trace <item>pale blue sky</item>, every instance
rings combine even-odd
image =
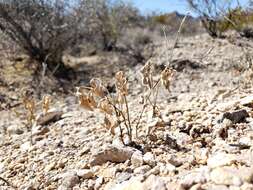
[[[153,11],[166,13],[165,12],[179,11],[177,12],[181,13],[186,13],[190,10],[187,7],[187,3],[186,5],[185,0],[127,0],[125,1],[129,1],[138,7],[141,11],[141,12],[145,14]],[[238,0],[240,3],[240,4],[244,5],[249,1],[247,0]],[[232,0],[234,1],[234,4],[236,4],[237,0]]]

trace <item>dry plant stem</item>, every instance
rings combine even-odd
[[[174,44],[172,48],[169,60],[168,59],[169,63],[167,64],[170,64],[172,60],[173,55],[173,51],[176,47],[179,39],[179,37],[181,33],[183,25],[185,22],[189,14],[190,13],[187,13],[184,18],[183,18],[178,30],[177,33]]]
[[[16,189],[16,187],[11,184],[10,183],[10,182],[5,179],[1,177],[0,176],[0,180],[4,182],[5,184],[6,182],[6,185],[13,188],[14,189]]]
[[[124,144],[122,145],[126,145],[124,141],[123,134],[123,130],[120,124],[119,125],[120,132],[120,136],[121,142]],[[120,122],[119,119],[118,122]]]
[[[130,118],[129,108],[128,103],[126,96],[127,95],[124,95],[125,107],[126,105],[127,118],[128,122],[129,132],[130,141],[132,141],[132,128]]]
[[[119,118],[121,116],[123,117],[124,125],[125,125],[127,129],[128,131],[128,129],[125,116],[123,112],[121,111],[123,110],[121,110],[114,105],[116,104],[114,104],[108,99],[110,105],[112,105],[114,109],[117,120],[118,124],[119,122],[120,133],[120,137],[123,144],[126,145],[124,141],[123,134],[123,130],[120,124],[121,123],[122,123]],[[129,132],[128,133],[129,135]]]
[[[146,97],[149,102],[152,106],[153,107],[155,107],[155,103],[154,105],[150,99],[150,95],[151,97],[152,93],[160,83],[161,79],[159,79],[150,90],[150,91],[147,97]]]
[[[153,110],[154,112],[157,104],[158,93],[159,94],[160,85],[157,85],[156,92],[155,91],[154,103]]]
[[[32,132],[33,124],[31,123],[29,124],[30,132],[30,142],[32,146],[33,144],[33,137]]]
[[[138,129],[140,122],[140,121],[147,106],[145,103],[142,108],[141,114],[140,114],[135,128],[136,130],[136,138],[138,138]]]

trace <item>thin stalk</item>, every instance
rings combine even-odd
[[[130,138],[131,132],[128,127],[127,120],[123,112],[123,111],[118,108],[116,108],[118,107],[114,104],[108,99],[110,105],[112,105],[115,111],[116,116],[118,121],[121,121],[117,118],[119,117],[117,113],[119,113],[123,118],[124,124],[127,130],[127,133]]]
[[[14,189],[15,189],[17,188],[10,183],[10,182],[5,179],[1,177],[0,176],[0,180],[4,182],[7,186],[12,187]]]
[[[157,104],[157,100],[159,92],[160,85],[158,85],[156,89],[154,100],[154,106],[153,108],[154,110]]]
[[[148,104],[144,104],[142,108],[141,114],[140,114],[135,128],[136,130],[136,138],[138,138],[138,129],[140,122],[141,119],[147,105]]]
[[[120,124],[121,123],[119,123],[120,133],[120,138],[124,146],[125,145],[126,145],[124,141],[123,134],[123,130]],[[118,120],[117,118],[118,122],[119,122],[121,121]]]
[[[176,36],[173,47],[172,48],[169,60],[168,61],[168,65],[166,66],[169,66],[172,60],[173,56],[173,52],[176,47],[182,30],[182,28],[189,14],[188,12],[182,20],[182,22],[181,22],[178,30]]]
[[[132,141],[132,130],[130,118],[129,108],[127,99],[126,95],[123,95],[125,103],[127,115],[128,126],[129,128],[130,134],[129,139],[130,137],[130,141]]]

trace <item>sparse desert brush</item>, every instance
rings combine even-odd
[[[154,79],[154,75],[152,61],[148,61],[141,70],[142,78],[142,83],[144,87],[144,90],[141,96],[141,104],[143,104],[142,109],[138,116],[134,118],[130,118],[131,113],[135,108],[130,108],[128,100],[129,91],[128,86],[129,84],[126,77],[125,73],[121,71],[117,72],[114,78],[115,81],[116,93],[109,93],[105,87],[100,79],[91,79],[89,87],[77,87],[76,95],[78,98],[80,106],[81,106],[87,110],[94,112],[97,111],[104,115],[104,123],[101,125],[104,127],[113,135],[119,135],[121,142],[125,145],[133,145],[135,141],[133,140],[139,140],[138,133],[140,126],[140,122],[143,117],[145,111],[149,108],[151,108],[152,114],[152,118],[157,119],[157,122],[154,127],[158,127],[163,125],[163,122],[159,107],[156,102],[160,86],[163,86],[167,89],[169,89],[169,85],[173,76],[174,70],[168,67],[165,68],[160,74],[160,78],[157,80]],[[153,135],[154,129],[148,129],[147,136]],[[135,135],[134,137],[133,131],[135,131]]]

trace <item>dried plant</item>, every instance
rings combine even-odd
[[[25,91],[23,95],[23,104],[26,110],[26,114],[27,128],[30,129],[31,134],[30,137],[31,144],[33,143],[32,138],[32,128],[35,122],[36,118],[35,108],[36,104],[35,106],[35,101],[33,97],[32,96],[31,92],[27,91]]]
[[[44,114],[47,114],[50,108],[51,98],[49,95],[45,95],[44,97],[43,95],[42,102],[42,109]]]
[[[33,144],[33,140],[32,133],[33,127],[37,125],[37,122],[38,118],[46,116],[49,112],[50,107],[52,102],[52,99],[50,95],[44,95],[41,101],[36,101],[34,97],[33,98],[33,93],[29,90],[22,89],[22,103],[26,111],[25,113],[26,123],[27,128],[30,132],[30,140],[31,144]],[[24,115],[23,114],[16,111],[15,110],[15,114],[18,116]],[[41,113],[42,111],[42,114],[38,114]]]
[[[156,123],[154,127],[157,128],[164,126],[159,107],[156,104],[157,95],[156,91],[162,84],[168,91],[171,80],[173,76],[174,70],[168,67],[167,67],[161,72],[160,77],[157,81],[154,78],[152,63],[151,59],[144,66],[141,70],[142,76],[142,80],[143,86],[148,89],[147,93],[146,93],[141,96],[142,100],[141,102],[143,105],[141,113],[134,119],[130,118],[130,112],[131,112],[127,98],[128,94],[128,82],[124,72],[120,71],[116,73],[115,77],[115,81],[116,93],[111,95],[107,90],[102,83],[100,79],[91,79],[89,87],[76,87],[76,96],[78,97],[80,106],[86,109],[86,110],[94,112],[97,111],[104,114],[104,123],[101,125],[104,127],[113,135],[119,135],[121,140],[124,145],[128,144],[132,144],[134,142],[133,131],[135,128],[135,139],[138,139],[138,132],[141,120],[143,116],[146,109],[151,105],[152,111],[152,119],[153,117],[156,121],[157,117],[159,122]],[[154,129],[148,129],[148,136],[156,130]],[[118,129],[119,133],[115,130]]]

